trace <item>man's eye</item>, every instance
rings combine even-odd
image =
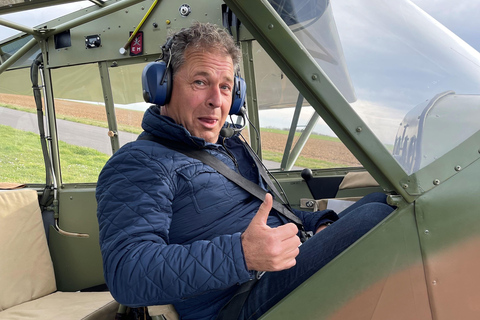
[[[201,80],[196,80],[193,82],[197,85],[204,85],[204,82]]]

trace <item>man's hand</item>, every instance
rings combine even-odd
[[[299,251],[300,240],[297,235],[298,229],[292,222],[275,228],[270,228],[267,224],[267,219],[272,208],[273,199],[271,195],[267,193],[264,201],[242,236],[242,245],[248,270],[265,271],[279,271],[293,267],[296,263],[295,257],[298,255]]]

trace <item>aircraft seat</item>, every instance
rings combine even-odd
[[[326,198],[314,200],[305,198],[300,200],[300,208],[305,209],[311,209],[314,211],[318,211],[328,209],[332,209],[338,213],[345,209],[350,205],[362,198],[362,196],[352,196],[352,190],[358,190],[362,192],[369,191],[374,191],[374,188],[378,188],[379,184],[375,180],[367,171],[363,171],[361,172],[348,172],[343,178],[338,188],[337,194],[335,198]]]
[[[168,305],[148,306],[148,311],[153,320],[179,320],[179,316],[175,309],[173,305],[170,304]]]
[[[114,319],[119,305],[108,292],[57,292],[53,266],[49,251],[36,191],[31,189],[0,190],[0,289],[0,320],[49,320],[53,319],[74,320],[87,320]]]

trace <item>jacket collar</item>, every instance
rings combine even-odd
[[[171,118],[160,114],[160,106],[156,105],[151,105],[145,112],[142,122],[142,127],[145,131],[142,134],[146,133],[166,139],[180,142],[199,148],[204,148],[210,145],[216,145],[207,142],[202,138],[192,136],[183,126],[178,124]]]

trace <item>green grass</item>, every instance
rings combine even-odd
[[[302,157],[304,156],[299,156],[296,161],[294,165],[295,167],[310,168],[324,168],[322,169],[331,168],[335,168],[344,167],[344,164],[330,162],[317,159]],[[275,152],[266,150],[262,150],[262,156],[263,160],[267,160],[276,162],[281,163],[283,154],[279,152]]]
[[[66,143],[60,140],[59,145],[61,163],[62,177],[64,183],[91,182],[96,182],[98,178],[98,175],[108,159],[110,158],[110,155],[105,154],[91,148],[72,145]]]
[[[45,183],[45,175],[44,162],[40,147],[40,137],[36,134],[13,129],[7,126],[0,125],[0,136],[2,139],[0,146],[0,181],[4,182],[33,183]]]
[[[45,183],[45,168],[41,148],[40,139],[38,135],[34,133],[26,132],[6,126],[0,125],[0,137],[2,137],[2,142],[0,145],[0,181],[5,182],[30,183]],[[64,142],[60,141],[59,146],[62,170],[62,174],[63,182],[69,183],[92,182],[96,182],[100,171],[110,156],[90,148],[71,145]]]
[[[44,161],[43,159],[38,135],[13,129],[9,127],[0,126],[0,135],[5,142],[0,146],[0,181],[26,183],[44,183],[45,179]],[[101,169],[107,160],[109,156],[90,148],[71,145],[60,141],[59,145],[63,183],[95,182]],[[298,167],[319,168],[327,168],[344,167],[342,163],[333,163],[317,159],[300,156],[294,165]],[[62,115],[57,115],[57,119],[61,119],[101,127],[108,128],[107,121],[99,121]],[[263,159],[280,163],[282,159],[283,153],[264,150],[262,152]],[[136,127],[119,125],[119,130],[139,134],[142,130]],[[315,134],[311,134],[310,139],[319,139],[340,142],[338,138]],[[34,109],[16,106],[0,104],[5,107],[25,112],[36,113]],[[270,132],[287,135],[287,130],[268,128],[261,128],[261,132]],[[298,132],[294,135],[298,136],[302,133]]]

